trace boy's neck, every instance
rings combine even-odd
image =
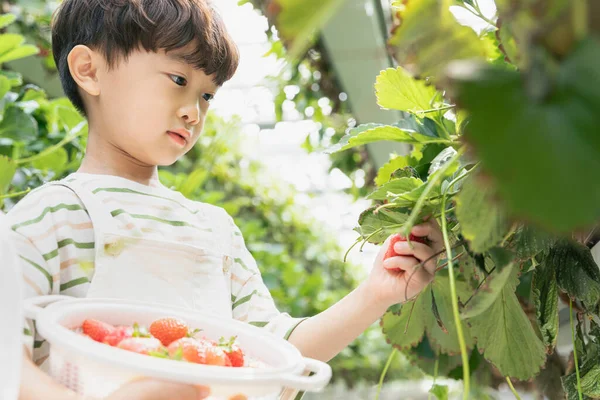
[[[149,186],[151,182],[158,180],[158,173],[157,166],[145,165],[112,144],[102,140],[99,136],[90,132],[85,156],[77,172],[83,173],[118,176],[127,179]]]

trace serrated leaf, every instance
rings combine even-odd
[[[410,349],[420,342],[424,334],[425,327],[423,317],[423,296],[422,294],[415,300],[410,302],[404,303],[398,313],[394,313],[390,311],[386,312],[382,318],[380,324],[387,341],[393,346],[401,350]]]
[[[525,225],[520,227],[516,230],[514,238],[511,242],[511,248],[515,251],[517,258],[523,260],[531,258],[540,253],[548,251],[554,242],[553,236],[529,225]]]
[[[7,157],[0,155],[0,196],[6,194],[9,186],[16,172],[17,168],[17,164],[12,160]]]
[[[39,48],[33,45],[23,45],[17,48],[0,55],[0,64],[3,63],[19,59],[28,57],[39,53]]]
[[[411,178],[405,177],[403,178],[395,179],[385,184],[367,196],[367,199],[378,200],[385,200],[388,196],[388,192],[395,194],[393,195],[407,194],[420,187],[423,185],[423,181],[417,178]],[[411,198],[412,201],[417,200],[412,198]]]
[[[411,114],[406,114],[406,116],[395,124],[397,126],[405,130],[413,132],[417,132],[423,135],[428,136],[432,138],[439,138],[443,137],[439,133],[436,123],[431,119],[426,117],[424,118],[420,118],[415,115]]]
[[[38,128],[36,120],[30,115],[24,112],[21,108],[14,106],[9,106],[6,110],[3,118],[0,124],[0,137],[6,137],[17,141],[21,141],[25,142],[34,140],[37,136]]]
[[[364,124],[350,130],[348,134],[343,137],[338,143],[327,150],[326,153],[333,153],[346,150],[355,147],[373,142],[384,141],[391,141],[414,144],[417,143],[424,143],[440,141],[440,139],[430,137],[417,132],[410,131],[406,129],[403,129],[396,125],[387,125],[372,123],[368,124]]]
[[[456,198],[456,214],[461,228],[461,232],[464,238],[468,240],[473,251],[478,253],[482,253],[500,243],[508,230],[508,223],[502,209],[495,203],[491,200],[492,190],[488,187],[482,187],[478,185],[473,177],[465,178],[461,191]]]
[[[485,51],[476,34],[471,28],[460,25],[449,10],[453,0],[411,0],[405,4],[404,11],[401,15],[402,23],[390,40],[390,45],[395,46],[395,53],[399,63],[420,76],[439,78],[449,62],[453,60],[479,58],[485,58]]]
[[[580,243],[565,239],[557,242],[550,251],[544,262],[551,268],[555,268],[557,284],[559,288],[573,298],[581,300],[587,308],[592,309],[600,302],[600,271],[592,256],[590,249]]]
[[[395,69],[389,68],[381,72],[376,79],[375,87],[376,91],[377,101],[380,107],[387,109],[394,109],[415,114],[419,114],[426,110],[433,108],[432,104],[433,100],[436,95],[436,88],[423,81],[416,80],[405,70],[401,66]]]
[[[5,15],[0,15],[0,29],[2,29],[13,23],[16,19],[16,16],[13,14],[3,14]]]
[[[377,186],[381,186],[390,181],[393,172],[397,170],[408,166],[409,165],[407,156],[397,156],[388,162],[379,169],[377,175],[375,179],[375,183]]]
[[[486,359],[496,366],[503,376],[508,376],[522,380],[526,380],[536,375],[544,364],[546,357],[544,345],[537,336],[527,316],[524,312],[514,292],[518,282],[516,269],[496,300],[486,312],[468,320],[471,327],[471,333],[477,340],[477,345]]]
[[[559,326],[558,303],[558,289],[554,267],[549,265],[548,266],[545,262],[537,266],[533,273],[532,284],[532,297],[536,313],[536,319],[545,345],[548,351],[552,350],[556,345]]]
[[[457,330],[453,315],[448,275],[447,270],[442,270],[437,273],[433,282],[428,288],[423,291],[422,296],[425,297],[424,310],[425,328],[432,347],[443,353],[451,355],[460,353],[460,346],[458,341]],[[456,285],[457,295],[461,301],[466,301],[470,294],[470,290],[467,283],[457,280]],[[468,326],[466,322],[461,321],[464,338],[467,348],[472,348],[475,343]],[[446,334],[439,326],[436,317],[432,311],[433,307],[431,299],[431,293],[432,289],[435,293],[436,304],[439,316],[448,332]]]
[[[434,394],[437,399],[438,400],[448,400],[448,392],[449,390],[447,385],[442,385],[434,384],[430,390],[429,389],[429,393]]]
[[[514,264],[510,264],[499,272],[492,274],[486,278],[486,282],[473,297],[467,305],[461,315],[461,319],[466,319],[475,317],[485,312],[495,303],[513,274]]]
[[[375,206],[364,211],[359,217],[360,232],[364,239],[369,236],[381,228],[381,232],[372,236],[368,241],[372,243],[381,243],[391,234],[399,232],[402,226],[408,219],[410,211],[405,208],[391,208],[381,209],[376,213],[374,212],[376,208]]]
[[[463,63],[453,66],[450,75],[458,103],[469,112],[471,119],[464,136],[478,155],[484,168],[497,182],[498,193],[512,213],[552,231],[567,233],[600,220],[600,192],[596,172],[600,170],[600,136],[597,129],[600,124],[600,87],[589,82],[600,82],[600,69],[595,66],[600,64],[600,42],[591,38],[582,42],[559,66],[552,83],[552,90],[541,99],[533,98],[529,89],[531,85],[520,72],[491,67],[478,67],[470,63]]]

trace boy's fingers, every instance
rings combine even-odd
[[[395,256],[387,259],[383,262],[383,267],[386,269],[391,270],[412,271],[415,266],[419,264],[419,261],[415,257],[409,256]]]
[[[113,400],[137,399],[144,400],[201,400],[207,398],[210,394],[210,388],[200,385],[187,385],[151,379],[140,379],[125,385],[108,397],[108,399]]]
[[[431,241],[437,243],[442,243],[443,239],[442,235],[441,230],[435,218],[431,218],[424,223],[416,225],[412,228],[411,233],[416,236],[423,237],[427,237]]]
[[[394,250],[398,255],[407,256],[412,256],[418,260],[418,262],[422,262],[429,259],[424,266],[427,271],[432,274],[435,270],[437,262],[435,258],[429,260],[435,254],[434,250],[429,246],[425,244],[413,241],[412,243],[413,247],[412,249],[407,242],[397,242],[394,246]]]

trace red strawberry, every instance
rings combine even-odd
[[[132,327],[124,326],[119,326],[114,329],[114,331],[109,334],[104,338],[103,343],[109,344],[111,346],[116,346],[123,340],[127,338],[131,338],[133,336],[134,330]]]
[[[219,347],[213,346],[209,346],[211,347],[206,347],[205,355],[206,361],[205,363],[209,365],[222,366],[231,367],[232,363],[224,351]]]
[[[187,336],[188,334],[188,327],[186,323],[179,319],[175,318],[163,318],[155,321],[151,324],[149,330],[150,334],[162,342],[163,346],[169,346],[173,342]]]
[[[112,333],[115,329],[115,327],[107,323],[93,319],[87,319],[83,322],[82,327],[83,333],[85,334],[94,340],[99,342],[103,342],[106,336]]]
[[[182,338],[178,340],[173,342],[168,346],[168,350],[169,356],[173,358],[177,356],[180,351],[181,358],[186,361],[194,363],[204,363],[205,358],[203,348],[198,341],[192,338]]]
[[[384,259],[385,260],[391,257],[397,256],[396,251],[395,253],[394,247],[395,243],[399,242],[400,241],[406,241],[405,237],[399,234],[395,234],[392,238],[390,242],[390,244],[385,254]],[[421,243],[426,243],[425,238],[423,237],[419,237],[415,236],[411,233],[409,237],[411,241],[413,241]]]
[[[137,337],[131,337],[123,340],[119,343],[117,347],[125,350],[141,354],[147,355],[151,352],[159,351],[162,347],[161,342],[157,339],[153,338]]]
[[[228,342],[225,342],[224,338],[221,338],[219,345],[224,351],[227,356],[228,357],[232,367],[244,367],[244,354],[240,347],[235,343],[236,337],[232,337]]]
[[[207,341],[201,341],[191,338],[183,338],[171,343],[168,347],[168,352],[171,357],[176,357],[180,351],[183,360],[194,363],[221,366],[231,366],[229,359],[223,350]]]

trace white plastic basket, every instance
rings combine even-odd
[[[26,301],[25,311],[26,317],[35,319],[38,332],[50,343],[49,372],[57,381],[84,396],[102,397],[108,395],[123,385],[137,379],[148,377],[190,384],[205,385],[211,388],[211,399],[225,400],[236,395],[243,395],[252,400],[276,399],[284,387],[308,391],[320,391],[327,385],[331,377],[331,369],[326,363],[305,357],[290,343],[262,329],[237,321],[200,313],[195,311],[140,302],[109,299],[66,299],[62,296],[46,296]],[[156,358],[125,351],[95,342],[70,330],[80,326],[85,319],[93,318],[115,325],[131,325],[135,322],[147,326],[154,320],[167,316],[182,318],[191,328],[201,328],[203,335],[215,340],[224,337],[236,336],[240,346],[248,356],[267,364],[267,368],[230,368],[196,364]],[[313,376],[303,376],[305,370],[313,372]],[[45,309],[38,306],[50,303]]]

